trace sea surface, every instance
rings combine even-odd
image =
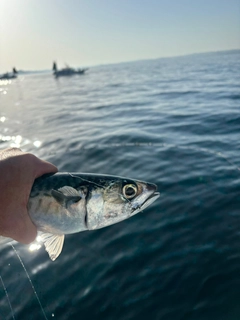
[[[89,69],[84,76],[77,76],[55,79],[50,71],[26,73],[21,73],[15,81],[0,81],[0,148],[19,147],[57,165],[60,171],[103,173],[144,180],[157,184],[161,197],[144,211],[125,221],[96,231],[88,231],[66,236],[63,251],[56,261],[52,263],[43,247],[38,252],[29,252],[28,247],[20,244],[0,246],[0,320],[4,319],[109,320],[240,320],[240,54],[239,50],[98,66]]]

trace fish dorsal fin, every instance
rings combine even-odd
[[[39,233],[40,239],[40,241],[44,243],[45,248],[48,253],[51,260],[54,261],[60,254],[61,253],[64,241],[64,235],[56,235],[49,233],[41,233],[43,232]]]
[[[57,190],[53,189],[51,192],[52,196],[54,197],[56,201],[60,203],[61,205],[66,206],[68,201],[77,202],[81,200],[82,198],[80,194],[79,194],[77,190],[69,186],[65,186]]]

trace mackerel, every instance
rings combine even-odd
[[[57,173],[52,175],[45,175],[35,180],[30,195],[28,203],[28,211],[30,216],[38,231],[38,235],[37,240],[44,243],[46,250],[53,261],[58,257],[62,250],[65,234],[70,234],[88,230],[96,230],[114,224],[131,217],[144,209],[154,202],[160,195],[155,184],[116,176],[81,173]],[[0,237],[0,243],[8,241],[10,238]]]

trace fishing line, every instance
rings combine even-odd
[[[49,320],[48,319],[41,303],[34,286],[26,269],[21,258],[17,252],[15,248],[12,244],[10,244],[12,247],[20,262],[25,272],[31,286],[37,300],[41,309],[43,315],[45,319],[45,320]]]
[[[221,152],[218,152],[214,150],[210,150],[205,148],[201,148],[192,146],[186,146],[170,145],[170,146],[181,149],[187,149],[197,151],[201,151],[201,152],[210,154],[215,155],[215,156],[223,159],[227,162],[238,171],[240,171],[240,167],[239,167],[226,156]],[[168,146],[167,144],[166,146]]]
[[[92,181],[90,181],[81,177],[77,176],[76,176],[73,174],[69,173],[69,174],[71,177],[81,179],[81,180],[97,186],[101,188],[105,189],[107,188],[102,185],[96,183]]]
[[[83,146],[78,150],[84,150],[89,151],[87,150],[105,149],[109,149],[113,148],[115,149],[120,147],[123,148],[131,148],[135,147],[136,148],[145,147],[149,148],[160,147],[164,147],[180,149],[192,150],[210,154],[215,155],[216,157],[224,159],[227,162],[238,171],[240,171],[240,167],[239,167],[225,155],[221,152],[195,146],[190,146],[178,145],[169,143],[159,142],[134,142],[130,143],[115,143],[103,144],[99,144],[95,146],[87,147]],[[66,153],[71,152],[76,154],[76,150],[71,150],[71,148],[67,148],[64,153]],[[56,151],[54,152],[47,153],[50,155],[56,155],[63,151]]]
[[[4,289],[4,291],[6,295],[8,302],[12,315],[13,320],[15,320],[15,318],[13,310],[9,297],[6,286],[5,285],[1,276],[0,274],[0,279],[3,287]]]

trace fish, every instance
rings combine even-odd
[[[120,222],[133,216],[146,208],[156,200],[160,195],[155,184],[138,180],[115,176],[102,174],[60,172],[53,174],[47,174],[36,179],[32,187],[27,206],[31,220],[36,225],[38,232],[37,240],[43,243],[50,258],[53,262],[59,256],[62,251],[65,235],[89,230],[96,230]],[[11,239],[0,236],[0,243],[11,241]]]

